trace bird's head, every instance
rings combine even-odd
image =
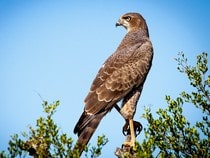
[[[138,13],[127,13],[123,15],[122,15],[118,21],[117,20],[116,27],[118,26],[122,26],[126,28],[127,32],[129,32],[133,30],[139,29],[148,30],[147,27],[147,25],[145,19]]]

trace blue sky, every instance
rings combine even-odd
[[[61,104],[55,115],[55,120],[61,128],[63,132],[67,133],[75,139],[77,138],[73,133],[74,126],[83,110],[84,105],[83,101],[98,70],[107,57],[112,54],[126,33],[125,28],[115,28],[115,23],[122,14],[129,12],[138,12],[142,14],[146,20],[149,28],[150,37],[154,47],[154,56],[153,65],[144,87],[143,93],[139,102],[135,118],[143,123],[146,128],[146,123],[141,117],[144,106],[150,106],[153,111],[166,106],[164,99],[165,95],[170,95],[175,98],[183,90],[190,90],[187,79],[176,70],[177,65],[174,59],[179,51],[183,51],[192,63],[195,59],[196,55],[204,51],[210,52],[210,12],[209,14],[210,6],[209,1],[205,0],[201,1],[182,0],[172,1],[144,1],[138,0],[128,1],[124,0],[113,1],[109,0],[105,1],[97,0],[90,1],[80,0],[72,2],[65,0],[60,1],[52,0],[47,0],[43,1],[39,0],[24,1],[0,0],[0,7],[0,108],[0,150],[5,150],[9,139],[12,134],[27,130],[28,125],[35,125],[35,120],[42,115],[42,101],[37,93],[41,95],[43,99],[49,102],[60,100]],[[121,130],[124,121],[114,109],[103,120],[90,142],[94,144],[98,135],[106,134],[109,139],[109,143],[104,147],[104,156],[108,157],[112,157],[116,147],[120,147],[124,140]],[[193,111],[186,106],[185,114],[191,121],[195,121],[199,119],[200,115],[192,115]],[[137,138],[141,142],[141,136]]]

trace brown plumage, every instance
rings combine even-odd
[[[84,101],[85,105],[84,111],[81,116],[74,129],[74,133],[78,135],[77,145],[76,149],[79,149],[81,154],[82,153],[84,145],[86,145],[103,117],[115,106],[117,102],[123,99],[125,100],[129,99],[135,91],[141,92],[144,82],[149,71],[151,66],[153,54],[153,50],[152,45],[149,39],[149,35],[147,25],[144,19],[140,14],[136,13],[128,13],[120,17],[120,18],[116,24],[116,26],[123,26],[127,29],[127,33],[115,52],[107,59],[100,69],[94,80],[92,84],[89,92],[87,96]],[[134,111],[132,115],[134,115]]]

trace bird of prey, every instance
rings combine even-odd
[[[145,81],[152,64],[153,53],[153,49],[152,44],[149,38],[149,34],[147,25],[145,19],[138,13],[126,13],[120,17],[115,26],[123,26],[127,31],[127,33],[120,44],[116,50],[104,63],[98,72],[92,84],[89,92],[84,101],[85,103],[84,112],[83,112],[74,129],[74,133],[78,135],[78,138],[75,149],[78,149],[81,154],[85,146],[89,141],[94,132],[99,124],[102,118],[115,106],[118,110],[125,119],[128,124],[130,130],[131,136],[135,137],[135,129],[133,121],[133,117],[135,113],[136,105],[141,93]],[[117,103],[122,100],[122,105],[121,110],[118,106]],[[135,142],[135,138],[131,138],[132,142],[131,146]]]

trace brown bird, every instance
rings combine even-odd
[[[138,13],[127,13],[120,17],[120,18],[116,24],[116,26],[123,26],[127,31],[127,33],[123,39],[121,43],[116,50],[104,63],[100,69],[94,80],[92,84],[89,92],[87,96],[84,101],[85,105],[84,111],[81,116],[74,129],[74,133],[78,135],[77,144],[74,149],[78,149],[81,154],[85,146],[89,141],[94,132],[102,119],[113,107],[117,108],[125,119],[128,124],[130,130],[131,138],[131,145],[133,146],[135,142],[135,127],[133,125],[133,117],[135,113],[136,105],[142,90],[144,82],[151,67],[152,63],[153,53],[153,49],[151,41],[150,43],[148,28],[145,19]],[[117,103],[122,99],[122,107],[120,111]]]

